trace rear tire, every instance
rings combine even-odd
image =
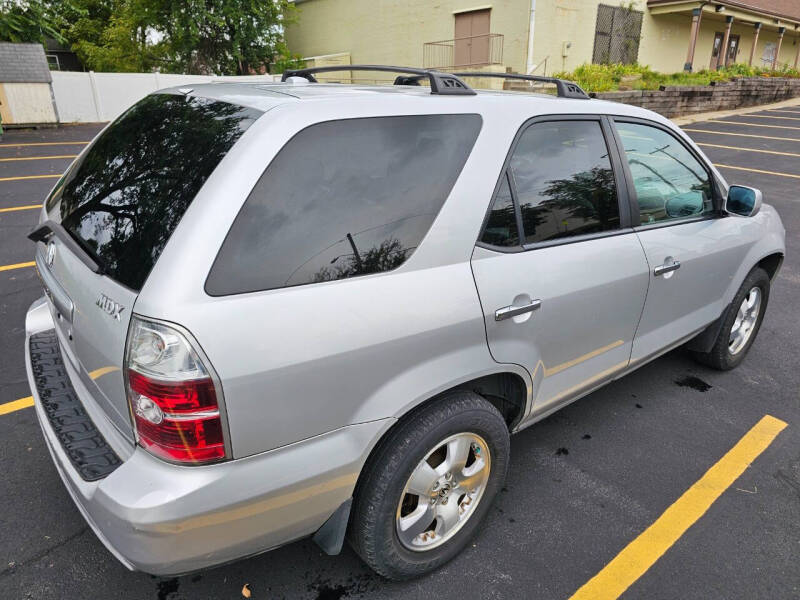
[[[419,576],[438,568],[458,554],[474,535],[504,482],[508,465],[510,440],[506,423],[496,408],[479,395],[466,391],[456,391],[440,398],[411,413],[397,424],[381,443],[365,467],[357,487],[348,532],[348,541],[358,555],[375,571],[386,578],[400,580]]]
[[[731,304],[712,349],[707,353],[693,352],[693,356],[700,362],[715,369],[723,371],[733,369],[743,361],[758,333],[767,307],[770,289],[770,278],[762,268],[756,267],[748,274],[734,298]]]

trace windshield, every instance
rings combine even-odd
[[[171,94],[154,94],[138,102],[108,127],[70,168],[54,189],[47,201],[48,217],[61,224],[97,261],[106,275],[135,290],[140,289],[178,223],[202,185],[240,136],[262,113],[258,110],[203,98]]]

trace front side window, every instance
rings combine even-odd
[[[707,215],[714,213],[712,187],[709,175],[705,167],[672,135],[656,127],[633,123],[617,122],[616,126],[623,145],[635,188],[642,225]]]
[[[329,281],[391,270],[404,262],[420,244],[451,190],[471,152],[481,126],[480,115],[458,114],[450,115],[422,115],[352,119],[320,123],[304,129],[291,139],[265,170],[234,221],[207,279],[206,292],[215,296],[256,291]]]
[[[608,231],[620,228],[620,216],[615,179],[600,122],[591,120],[549,121],[533,124],[524,131],[512,155],[510,168],[521,213],[524,242],[528,244],[549,241],[579,235]]]

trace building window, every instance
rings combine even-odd
[[[641,32],[643,13],[623,6],[613,6],[601,4],[598,7],[595,35],[593,58],[593,63],[620,63],[629,64],[637,62]]]

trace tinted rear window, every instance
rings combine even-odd
[[[49,218],[60,222],[87,251],[98,258],[106,274],[134,290],[139,290],[178,223],[202,185],[228,151],[261,112],[253,109],[191,96],[156,94],[141,100],[108,127],[58,184],[47,201]]]
[[[536,243],[578,235],[612,230],[620,227],[620,216],[614,175],[601,125],[598,121],[580,120],[576,121],[549,121],[534,124],[524,131],[512,156],[511,166],[517,201],[520,206],[525,243]]]
[[[223,295],[321,282],[391,270],[404,262],[421,242],[450,192],[476,140],[482,122],[478,115],[425,115],[353,119],[327,122],[307,127],[288,142],[264,172],[234,222],[206,282],[206,291],[212,295]]]

